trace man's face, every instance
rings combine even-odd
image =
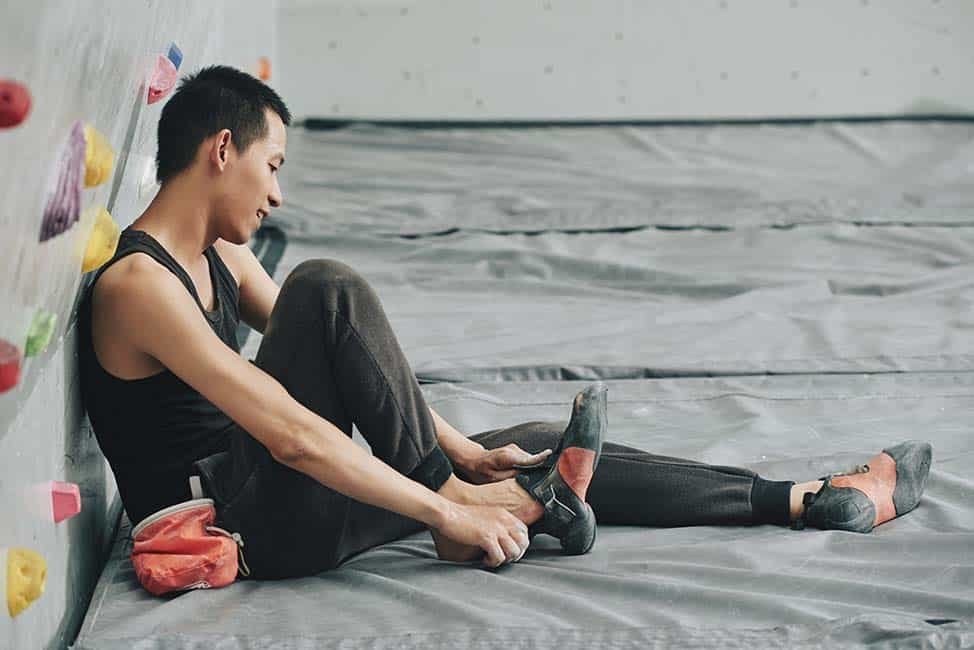
[[[247,242],[273,208],[280,206],[283,199],[278,180],[278,171],[284,161],[286,145],[286,129],[279,116],[268,108],[266,112],[267,131],[264,137],[256,140],[241,154],[235,147],[222,179],[218,210],[218,235],[223,239],[239,245]]]

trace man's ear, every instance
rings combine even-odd
[[[222,129],[214,138],[213,143],[210,148],[210,158],[212,163],[221,171],[225,169],[228,162],[232,143],[232,132],[228,129]]]

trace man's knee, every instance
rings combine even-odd
[[[340,261],[331,259],[309,259],[296,266],[282,286],[282,294],[285,290],[289,293],[295,292],[303,294],[307,292],[318,295],[326,295],[350,294],[362,299],[376,299],[374,292],[363,276],[350,266]]]

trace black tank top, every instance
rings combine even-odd
[[[152,237],[143,231],[127,229],[122,232],[116,253],[98,272],[86,291],[79,309],[79,357],[83,401],[100,447],[111,465],[125,510],[134,523],[156,511],[190,498],[188,483],[193,461],[226,449],[235,424],[229,417],[199,393],[168,370],[142,379],[124,380],[112,375],[102,367],[94,353],[91,335],[91,295],[101,274],[115,262],[133,253],[145,253],[176,275],[191,293],[209,325],[224,343],[239,353],[236,331],[239,321],[238,286],[213,246],[205,251],[215,298],[214,311],[204,309],[188,272]]]

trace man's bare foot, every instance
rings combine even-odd
[[[451,476],[438,493],[456,503],[467,505],[487,505],[505,508],[529,526],[541,518],[545,509],[512,478],[484,485],[476,485],[464,482],[455,476]],[[460,544],[440,534],[434,528],[430,530],[439,559],[457,562],[467,562],[479,557],[484,553],[479,547]]]
[[[493,506],[505,508],[524,522],[529,525],[537,521],[544,513],[544,507],[537,501],[513,478],[482,485],[471,484],[463,481],[453,474],[437,493],[452,501],[466,505],[480,505]]]
[[[441,560],[453,562],[468,562],[479,558],[485,553],[479,546],[470,546],[458,543],[440,534],[436,529],[429,528],[437,553],[437,557]]]

